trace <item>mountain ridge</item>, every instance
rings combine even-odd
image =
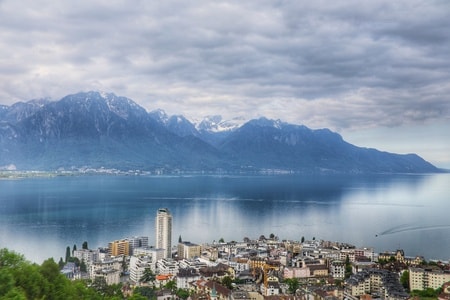
[[[245,122],[241,119],[223,120],[221,116],[210,116],[199,122],[191,122],[182,115],[169,116],[161,109],[148,112],[131,99],[110,93],[90,91],[65,96],[58,101],[38,100],[17,103],[10,106],[0,106],[0,166],[15,166],[19,169],[37,169],[41,170],[70,169],[83,167],[151,170],[162,169],[169,171],[244,172],[257,172],[268,169],[307,173],[406,173],[439,172],[438,168],[414,154],[396,154],[355,146],[347,142],[338,134],[326,128],[313,130],[303,125],[290,124],[279,120],[271,120],[263,117]]]

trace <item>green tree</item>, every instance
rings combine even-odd
[[[153,285],[153,281],[154,283],[156,277],[151,268],[145,268],[145,269],[141,278],[140,277],[140,282],[144,282],[146,283],[151,282]]]
[[[24,256],[13,251],[9,251],[8,249],[4,248],[0,250],[0,268],[3,267],[14,268],[19,266],[25,262],[25,260]]]
[[[142,299],[156,299],[155,290],[149,287],[143,286],[141,287],[136,287],[133,292],[133,296],[136,295],[140,296],[141,298],[135,298],[139,300]],[[133,298],[128,298],[131,299],[135,299]],[[143,296],[145,298],[142,298]]]
[[[121,290],[122,285],[120,284],[116,284],[108,285],[106,282],[105,278],[101,277],[96,277],[92,282],[92,286],[99,294],[104,295],[105,299],[122,299],[123,297]]]
[[[81,263],[79,259],[76,257],[69,257],[68,262],[76,263],[75,264],[76,266],[80,266],[80,262]]]
[[[82,249],[86,249],[87,251],[88,247],[88,242],[86,241],[84,241],[82,245]]]
[[[147,297],[142,295],[138,292],[140,289],[140,287],[139,287],[135,289],[132,296],[127,298],[129,300],[143,300],[152,299],[151,297]]]
[[[15,285],[14,278],[10,270],[5,268],[0,268],[0,298],[5,295],[13,289]]]
[[[67,246],[66,249],[65,262],[67,263],[69,260],[71,256],[71,253],[70,246]]]
[[[87,272],[87,267],[85,262],[83,258],[80,263],[80,271],[83,272]]]
[[[411,292],[411,296],[417,296],[421,298],[429,298],[436,299],[440,292],[440,289],[435,290],[431,288],[428,288],[424,290],[415,290]]]
[[[9,291],[2,299],[6,299],[23,300],[27,300],[27,298],[23,291],[19,288],[15,287]]]
[[[182,238],[180,234],[179,236],[178,243],[182,243]]]
[[[167,289],[171,290],[172,292],[176,291],[176,282],[175,280],[171,280],[169,281],[163,286]]]
[[[301,243],[304,243],[305,239],[305,237],[303,235],[301,238]]]
[[[286,279],[285,278],[285,282],[288,286],[288,289],[289,293],[294,294],[299,287],[299,282],[297,278],[290,278]]]
[[[128,264],[127,263],[126,258],[124,255],[122,258],[122,271],[125,272],[127,271]]]
[[[220,243],[224,243],[224,239],[222,238],[220,238],[218,242]]]
[[[122,299],[120,290],[120,286],[113,286],[106,291],[113,291],[103,297],[93,289],[88,287],[83,281],[70,281],[60,273],[59,265],[52,259],[48,259],[40,265],[31,263],[25,260],[23,256],[5,249],[0,249],[0,299],[45,299],[49,300],[68,299],[90,299],[94,300],[101,299]]]
[[[60,272],[58,264],[54,262],[53,257],[44,261],[41,266],[39,270],[46,283],[46,288],[45,295],[52,295],[55,297],[52,299],[64,299],[56,296],[58,295],[61,296],[61,294],[70,293],[65,290],[69,289],[70,281],[63,275]]]
[[[65,264],[62,257],[60,257],[60,259],[58,263],[60,269],[62,269],[63,268]]]
[[[176,294],[179,298],[183,299],[187,299],[190,295],[188,290],[184,289],[177,289]]]
[[[400,278],[400,281],[403,287],[407,290],[411,289],[410,288],[409,284],[409,280],[410,274],[408,270],[405,270],[402,274]]]
[[[345,264],[345,278],[349,278],[352,274],[352,266],[349,259],[349,258],[348,254],[346,257]]]
[[[72,255],[73,257],[74,253],[77,249],[76,243],[75,245],[74,243],[72,250]]]
[[[228,289],[232,289],[233,287],[232,282],[233,284],[233,281],[231,277],[230,276],[226,276],[224,277],[223,277],[221,281],[222,285],[226,286]]]
[[[51,283],[42,273],[42,266],[35,264],[28,263],[24,263],[19,268],[15,270],[14,275],[16,286],[21,288],[28,299],[36,299],[40,298],[45,295],[49,294],[51,287]],[[59,266],[58,269],[59,274]]]

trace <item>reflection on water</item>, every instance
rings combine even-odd
[[[351,242],[359,246],[374,246],[377,251],[404,249],[409,256],[423,255],[429,258],[450,258],[450,223],[448,219],[450,174],[434,175],[356,176],[309,176],[213,177],[122,177],[94,176],[0,181],[0,247],[6,247],[20,251],[30,260],[41,261],[51,256],[57,259],[64,255],[66,246],[88,241],[91,247],[106,246],[109,241],[133,235],[145,235],[154,240],[154,220],[157,208],[168,207],[174,216],[174,243],[180,234],[183,239],[198,243],[209,242],[223,238],[227,240],[241,240],[245,237],[255,238],[273,233],[283,239],[313,238]]]

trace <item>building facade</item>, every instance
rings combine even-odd
[[[165,253],[164,258],[171,258],[171,251],[172,229],[172,216],[167,208],[160,208],[157,212],[155,228],[156,228],[156,248],[160,248],[165,249]]]
[[[201,255],[201,246],[190,242],[188,241],[183,241],[178,244],[178,258],[181,259],[190,259],[194,258],[202,256]]]
[[[399,277],[397,273],[379,269],[367,269],[353,275],[345,281],[344,297],[348,299],[360,299],[363,295],[370,294],[378,295],[382,299],[387,299],[398,300],[409,299],[409,295],[400,283]]]
[[[130,259],[129,271],[130,273],[130,280],[135,284],[139,284],[141,281],[146,271],[146,269],[150,269],[154,274],[155,272],[154,265],[155,265],[153,261],[152,262],[152,257],[148,256],[140,255],[142,256],[131,256]]]
[[[80,262],[83,260],[87,267],[88,267],[93,263],[99,260],[99,251],[98,249],[94,250],[86,249],[81,249],[79,250],[74,250],[73,255],[74,257],[78,258]]]
[[[139,248],[148,247],[149,245],[147,236],[133,236],[126,239],[129,241],[129,251],[130,255],[133,255],[136,248]]]
[[[443,284],[450,281],[450,272],[448,271],[437,270],[420,268],[409,268],[410,275],[409,280],[411,290],[425,290],[428,288],[436,289],[442,287]]]
[[[338,279],[344,279],[345,277],[345,262],[343,261],[337,260],[330,262],[330,274],[333,278]]]
[[[121,256],[119,255],[129,256],[129,241],[125,239],[126,240],[116,240],[108,244],[109,254],[111,256]]]

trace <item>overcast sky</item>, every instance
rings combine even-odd
[[[314,128],[329,128],[340,133],[347,140],[358,145],[399,153],[416,153],[438,166],[450,168],[450,1],[397,0],[351,1],[187,1],[118,1],[112,0],[40,1],[0,0],[0,103],[6,105],[35,98],[50,97],[55,100],[80,91],[100,90],[131,98],[149,111],[160,108],[171,114],[182,114],[191,120],[218,113],[225,118],[240,116],[248,118],[264,116]]]

